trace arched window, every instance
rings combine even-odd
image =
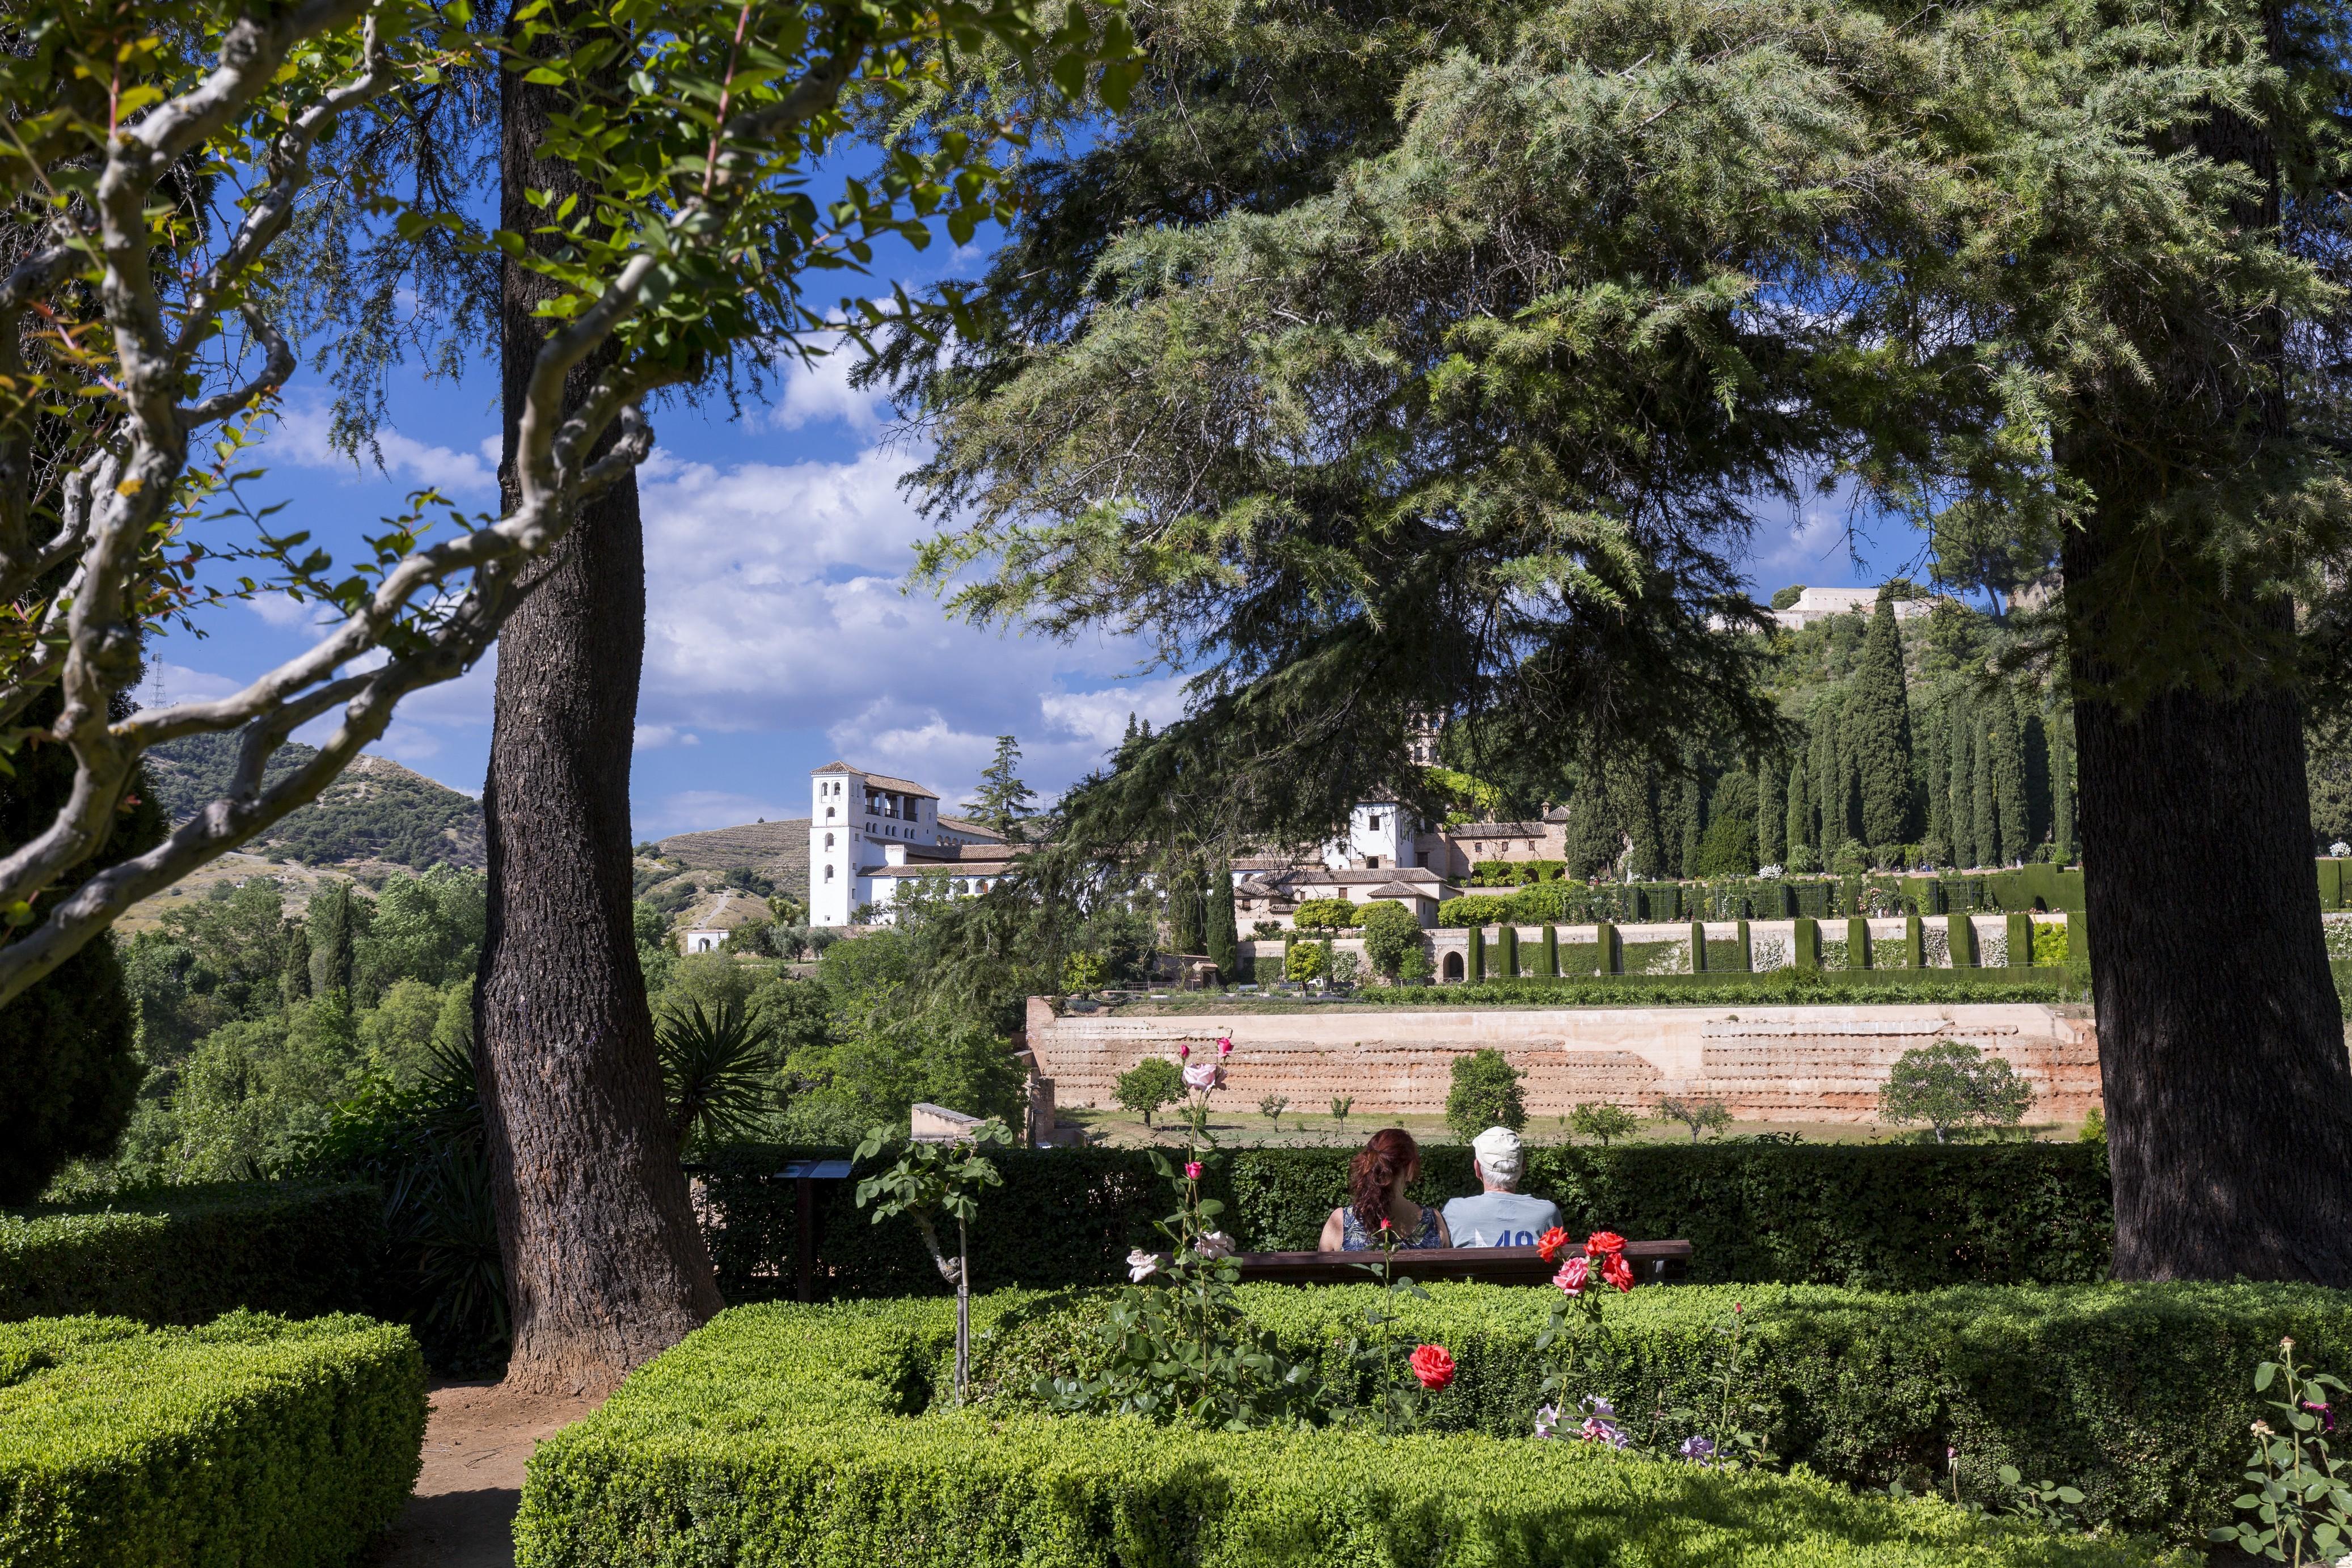
[[[824,869],[824,881],[831,882],[835,876],[835,868],[829,864]]]
[[[1446,955],[1444,964],[1444,979],[1449,982],[1457,982],[1463,980],[1465,974],[1463,956],[1459,952],[1451,952]]]
[[[835,833],[827,832],[824,841],[824,847],[828,850],[835,848]]]
[[[825,812],[825,820],[831,821],[835,820],[835,808],[828,806]]]

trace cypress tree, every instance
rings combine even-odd
[[[2020,710],[2027,843],[2037,846],[2054,838],[2050,749],[2047,722],[2038,706],[2028,706],[2021,699]]]
[[[1171,947],[1179,954],[1194,955],[1204,953],[1206,939],[1202,868],[1196,858],[1187,855],[1171,860],[1170,868],[1169,915]]]
[[[1811,798],[1807,747],[1792,756],[1785,785],[1785,818],[1782,847],[1784,857],[1792,859],[1797,849],[1811,842]]]
[[[2004,862],[1995,785],[1991,716],[1979,708],[1971,712],[1970,742],[1970,789],[1978,865],[1998,865]]]
[[[310,994],[310,969],[311,949],[308,930],[302,923],[289,920],[285,925],[286,951],[281,967],[280,985],[282,1000],[289,1006],[308,998]]]
[[[1783,793],[1784,775],[1771,759],[1759,758],[1754,765],[1757,792],[1757,836],[1759,864],[1785,863],[1787,812]]]
[[[2050,715],[2046,727],[2050,750],[2050,768],[2052,779],[2052,836],[2060,858],[2070,861],[2074,858],[2074,772],[2070,716],[2062,710]]]
[[[1997,695],[1990,705],[1990,764],[2000,842],[1999,864],[2024,859],[2030,852],[2021,738],[2015,703],[2006,693]]]
[[[349,998],[353,983],[355,934],[352,883],[336,879],[321,883],[313,896],[308,912],[310,943],[310,994],[324,998],[339,991]]]
[[[1837,702],[1825,697],[1815,703],[1811,730],[1811,769],[1814,812],[1814,832],[1810,838],[1825,863],[1843,835],[1842,820],[1843,815],[1837,752],[1840,713]]]
[[[1902,643],[1891,601],[1882,593],[1871,620],[1853,686],[1850,734],[1859,795],[1863,841],[1874,847],[1900,843],[1911,837],[1910,803],[1913,761],[1913,745]]]
[[[1945,727],[1934,709],[1923,709],[1920,716],[1925,769],[1924,792],[1927,803],[1926,840],[1941,847],[1943,855],[1951,853],[1951,833],[1948,787],[1948,738]]]
[[[1947,702],[1945,727],[1947,740],[1952,864],[1964,868],[1978,863],[1976,819],[1972,784],[1973,760],[1970,717],[1965,695],[1956,693]]]
[[[1680,840],[1676,852],[1675,873],[1685,878],[1696,876],[1699,861],[1699,848],[1706,824],[1705,803],[1701,780],[1694,774],[1681,781],[1679,817]]]
[[[1619,831],[1603,790],[1595,779],[1578,791],[1572,800],[1565,847],[1569,875],[1581,880],[1601,873],[1613,865],[1620,850]]]
[[[1205,890],[1207,956],[1216,965],[1221,981],[1231,984],[1243,979],[1230,868],[1221,858],[1211,868]]]

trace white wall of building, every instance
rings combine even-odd
[[[860,873],[878,865],[905,863],[908,845],[979,844],[993,841],[983,835],[965,831],[940,819],[938,798],[916,785],[835,765],[811,773],[812,797],[809,904],[813,925],[846,925],[859,906],[893,898],[895,891]]]
[[[1369,802],[1354,806],[1346,839],[1336,839],[1326,845],[1321,852],[1326,868],[1337,871],[1352,867],[1408,868],[1420,864],[1409,816],[1394,802]]]

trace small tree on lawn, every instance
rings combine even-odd
[[[1183,1087],[1179,1068],[1166,1058],[1148,1058],[1116,1081],[1115,1094],[1120,1107],[1139,1114],[1147,1129],[1151,1126],[1152,1113],[1182,1098]]]
[[[1631,1136],[1641,1125],[1640,1121],[1622,1108],[1611,1102],[1580,1103],[1575,1106],[1569,1119],[1570,1129],[1576,1134],[1593,1138],[1601,1146],[1606,1147],[1616,1138]]]
[[[1904,1052],[1880,1092],[1880,1115],[1896,1124],[1927,1123],[1939,1145],[1948,1142],[1955,1130],[2018,1125],[2033,1099],[2033,1088],[2003,1058],[1985,1056],[1977,1047],[1948,1039]]]
[[[1321,977],[1325,972],[1325,949],[1319,943],[1299,942],[1290,948],[1285,959],[1285,978],[1294,982],[1304,983]]]
[[[1449,1129],[1465,1143],[1489,1126],[1500,1125],[1517,1131],[1525,1126],[1526,1112],[1520,1090],[1521,1074],[1498,1050],[1486,1049],[1454,1059],[1445,1113]]]
[[[1352,1112],[1353,1096],[1336,1096],[1330,1101],[1329,1113],[1336,1127],[1343,1138],[1346,1120]]]
[[[1002,1185],[1001,1174],[981,1151],[988,1145],[1011,1144],[1010,1133],[993,1117],[976,1127],[969,1137],[948,1144],[909,1143],[893,1166],[860,1182],[855,1197],[860,1207],[872,1207],[874,1224],[903,1213],[913,1221],[941,1275],[957,1291],[957,1322],[954,1377],[959,1398],[963,1396],[969,1375],[969,1270],[968,1225],[977,1215],[977,1197],[982,1188]],[[889,1130],[877,1127],[859,1145],[853,1158],[860,1163],[877,1155],[890,1139]],[[942,1217],[955,1220],[959,1247],[953,1259],[944,1253],[937,1228]]]
[[[1384,900],[1365,904],[1360,919],[1366,957],[1375,971],[1394,981],[1400,975],[1409,954],[1419,952],[1423,939],[1420,920],[1401,903]]]
[[[1658,1115],[1661,1120],[1679,1122],[1687,1127],[1696,1145],[1706,1132],[1718,1132],[1731,1124],[1732,1118],[1727,1104],[1720,1098],[1689,1098],[1664,1097],[1658,1103]]]

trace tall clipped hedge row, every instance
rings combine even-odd
[[[1608,1227],[1637,1239],[1688,1239],[1696,1246],[1691,1275],[1698,1281],[1773,1281],[1911,1291],[1973,1282],[2082,1283],[2105,1278],[2109,1263],[2114,1213],[2102,1145],[1839,1145],[1735,1144],[1529,1148],[1523,1190],[1557,1201],[1570,1229]],[[1172,1204],[1145,1150],[1010,1150],[994,1155],[1005,1185],[984,1195],[971,1238],[975,1278],[982,1288],[1097,1286],[1122,1277],[1128,1249],[1158,1239],[1150,1227]],[[797,1264],[795,1183],[772,1178],[790,1161],[844,1151],[739,1145],[700,1166],[709,1244],[724,1293],[736,1301],[793,1294]],[[1244,1246],[1255,1250],[1312,1249],[1326,1216],[1343,1200],[1349,1149],[1238,1149],[1213,1158],[1207,1178]],[[854,1181],[814,1183],[818,1295],[840,1298],[937,1294],[945,1288],[907,1220],[875,1225],[854,1204]],[[1417,1196],[1431,1201],[1476,1191],[1467,1146],[1425,1145]]]
[[[168,1189],[111,1205],[0,1215],[0,1322],[95,1312],[154,1323],[199,1324],[239,1307],[300,1317],[373,1306],[385,1257],[381,1194],[368,1185],[257,1182]]]
[[[1857,1487],[1950,1485],[1947,1451],[1954,1451],[1963,1496],[1997,1499],[2000,1466],[2079,1486],[2092,1523],[2192,1541],[2232,1515],[2252,1420],[2275,1415],[2252,1388],[2252,1372],[2288,1333],[2315,1365],[2352,1371],[2352,1292],[2280,1285],[2107,1285],[2074,1287],[1972,1287],[1908,1295],[1781,1286],[1643,1289],[1608,1300],[1600,1333],[1576,1328],[1577,1393],[1605,1396],[1653,1445],[1667,1448],[1706,1429],[1727,1399],[1738,1427],[1763,1433],[1780,1458]],[[1444,1343],[1458,1362],[1454,1383],[1432,1402],[1431,1419],[1450,1429],[1524,1437],[1559,1354],[1535,1348],[1549,1306],[1545,1289],[1433,1284],[1427,1301],[1389,1303],[1371,1284],[1318,1289],[1244,1287],[1242,1300],[1251,1319],[1328,1376],[1350,1376],[1343,1348],[1375,1303],[1397,1312],[1396,1340]],[[1040,1375],[1092,1372],[1090,1322],[1104,1315],[1112,1291],[1055,1297],[1004,1315],[976,1353],[974,1377],[987,1402],[1003,1409],[1034,1406],[1028,1390]],[[1745,1322],[1738,1364],[1730,1368],[1722,1331],[1736,1303]]]
[[[416,1343],[406,1330],[350,1316],[294,1322],[259,1314],[233,1313],[202,1328],[150,1329],[121,1318],[44,1319],[0,1326],[0,1563],[57,1568],[151,1568],[157,1564],[268,1564],[271,1568],[340,1568],[397,1515],[419,1472],[425,1413],[425,1373]]]
[[[1465,1432],[1389,1437],[1368,1431],[1213,1433],[934,1402],[953,1325],[945,1303],[899,1301],[809,1308],[771,1304],[732,1310],[635,1374],[599,1411],[542,1443],[530,1461],[515,1535],[519,1568],[733,1563],[892,1563],[903,1568],[1026,1568],[1030,1563],[1481,1563],[1547,1568],[1598,1563],[1732,1563],[1747,1568],[2130,1568],[2147,1554],[2090,1541],[2057,1539],[1930,1502],[1857,1495],[1821,1477],[1739,1473],[1626,1458],[1583,1444],[1529,1442]],[[982,1361],[1035,1303],[982,1297],[973,1312]]]

